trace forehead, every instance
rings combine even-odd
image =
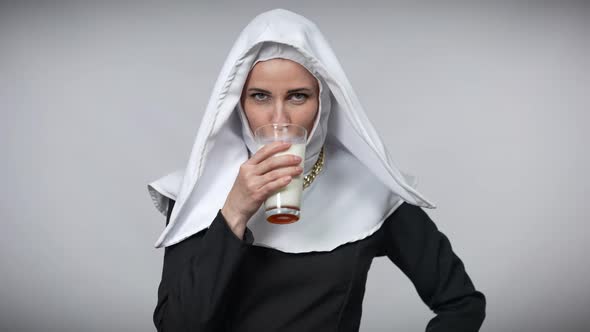
[[[267,86],[279,86],[297,84],[311,86],[317,86],[317,81],[313,75],[304,67],[298,63],[287,59],[277,58],[258,62],[251,70],[248,77],[247,85],[259,84],[263,84]]]

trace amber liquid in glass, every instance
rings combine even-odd
[[[299,217],[291,214],[276,214],[271,216],[267,217],[267,221],[274,224],[288,224],[293,223],[299,220]],[[281,207],[293,209],[299,211],[299,208],[295,206],[283,206]],[[266,209],[266,211],[277,208],[275,207],[270,207]]]

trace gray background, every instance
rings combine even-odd
[[[589,8],[584,2],[442,3],[419,5],[398,2],[354,4],[281,1],[234,2],[216,1],[216,5],[169,1],[90,4],[79,2],[0,4],[0,111],[1,158],[0,215],[1,220],[0,329],[8,331],[150,331],[164,252],[153,247],[165,221],[152,205],[145,184],[172,170],[185,165],[213,84],[237,33],[258,13],[277,7],[291,9],[315,21],[330,42],[368,114],[399,166],[419,177],[419,190],[439,206],[427,212],[451,241],[477,288],[488,296],[487,318],[481,331],[583,331],[589,324],[590,278],[586,239],[588,235],[590,159],[587,152],[590,94]],[[433,314],[421,301],[411,283],[387,258],[376,259],[369,274],[361,331],[422,331]]]

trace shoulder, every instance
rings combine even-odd
[[[422,246],[428,241],[437,236],[439,232],[435,224],[425,211],[421,207],[405,202],[403,202],[394,212],[387,217],[379,231],[380,247],[379,256],[384,255],[386,252],[391,253],[393,250],[416,249]]]
[[[388,227],[400,227],[411,223],[412,225],[421,224],[432,222],[431,218],[427,214],[422,207],[418,206],[405,202],[403,202],[395,211],[386,218],[385,224],[388,224]]]

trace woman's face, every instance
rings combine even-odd
[[[241,98],[242,105],[253,133],[258,127],[272,123],[290,123],[299,125],[307,129],[308,137],[312,129],[319,104],[318,100],[319,92],[318,81],[306,68],[291,60],[277,58],[259,62],[252,68],[245,83]]]

